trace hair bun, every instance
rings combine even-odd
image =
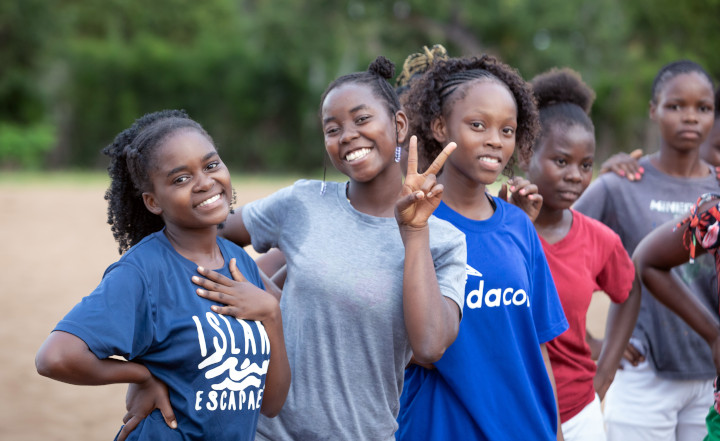
[[[427,46],[423,46],[423,52],[414,53],[407,56],[403,64],[403,68],[396,81],[396,87],[402,87],[407,86],[415,75],[422,75],[436,60],[448,60],[447,50],[441,44],[435,44],[429,50]]]
[[[395,66],[390,60],[385,57],[381,55],[376,58],[368,67],[368,72],[378,75],[387,80],[393,78],[395,71]]]
[[[532,88],[537,101],[538,108],[543,108],[554,104],[565,103],[574,104],[582,108],[588,115],[595,98],[595,93],[582,79],[579,73],[569,68],[564,68],[560,69],[554,68],[547,72],[539,75],[531,81]]]

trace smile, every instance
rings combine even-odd
[[[220,193],[213,196],[211,197],[197,205],[197,207],[201,207],[209,205],[216,201],[220,199],[221,195]]]
[[[484,156],[479,158],[480,161],[492,164],[499,164],[500,162],[501,161],[497,158],[489,157]]]
[[[345,155],[345,160],[349,162],[350,162],[363,158],[369,154],[371,150],[370,148],[361,148],[350,152]]]

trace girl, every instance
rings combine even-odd
[[[718,321],[718,310],[712,311],[696,299],[686,286],[673,277],[671,269],[694,260],[696,253],[708,252],[715,258],[716,276],[720,278],[720,242],[718,234],[720,227],[720,205],[717,201],[720,195],[709,193],[700,197],[688,216],[679,223],[671,221],[655,229],[640,242],[633,255],[640,275],[655,297],[689,324],[711,347],[716,370],[720,373],[720,325]],[[706,440],[720,440],[720,416],[717,411],[720,406],[720,397],[717,378],[715,379],[715,399],[706,419],[708,434]]]
[[[529,156],[538,125],[536,108],[529,87],[513,69],[489,56],[479,58],[451,59],[434,63],[422,77],[413,81],[404,101],[413,132],[418,133],[418,145],[426,160],[433,160],[444,143],[457,142],[457,151],[448,159],[438,180],[444,187],[444,200],[434,213],[465,231],[468,248],[467,261],[466,304],[458,338],[431,370],[412,364],[407,370],[401,405],[399,440],[495,439],[555,440],[558,432],[556,406],[545,344],[564,331],[567,325],[537,234],[530,220],[520,209],[486,193],[486,187],[494,182],[502,171],[512,169],[516,144],[521,158]]]
[[[605,173],[593,183],[573,207],[577,210],[606,224],[619,235],[627,252],[632,253],[641,239],[655,227],[688,211],[699,194],[717,189],[717,182],[711,167],[699,159],[699,147],[712,128],[714,103],[712,80],[702,67],[693,62],[682,60],[665,65],[657,74],[651,90],[650,118],[658,124],[661,136],[658,153],[640,158],[639,165],[645,169],[642,180],[632,182],[613,173]],[[631,341],[623,356],[630,361],[618,373],[606,396],[604,413],[609,440],[624,439],[701,439],[705,430],[704,416],[709,405],[715,370],[707,343],[678,317],[655,300],[643,285],[641,308]],[[698,298],[712,309],[716,308],[713,283],[714,265],[706,259],[699,259],[694,267],[681,267],[675,272]]]
[[[640,304],[639,285],[633,283],[635,276],[634,267],[618,236],[606,226],[569,208],[590,184],[595,150],[594,126],[588,115],[595,94],[570,68],[543,73],[531,81],[539,109],[541,133],[534,146],[532,159],[520,163],[528,179],[536,184],[543,199],[543,204],[535,223],[570,329],[547,344],[556,384],[564,440],[606,440],[600,403],[614,376],[636,320]],[[606,329],[605,346],[596,367],[585,339],[586,317],[593,293],[602,289],[617,306],[612,306]]]
[[[122,383],[137,385],[131,390],[169,391],[169,401],[157,404],[176,431],[167,428],[159,410],[144,419],[128,419],[118,438],[123,438],[137,426],[130,438],[141,440],[190,439],[253,440],[260,412],[271,417],[278,413],[285,400],[290,380],[279,305],[273,297],[263,291],[256,265],[242,249],[217,236],[218,227],[229,215],[232,192],[229,173],[205,130],[182,111],[162,111],[143,116],[122,133],[104,151],[111,159],[109,170],[112,184],[104,197],[109,201],[108,218],[123,257],[107,269],[99,286],[68,313],[43,344],[35,358],[38,373],[66,383],[90,385]],[[231,307],[218,305],[217,301],[228,296],[235,299]],[[115,360],[112,355],[125,357],[128,361]],[[228,321],[224,314],[237,318]],[[177,417],[176,424],[170,406]]]
[[[303,180],[264,199],[246,205],[239,214],[231,215],[223,234],[238,244],[252,244],[260,253],[277,246],[287,259],[287,275],[281,299],[293,379],[287,402],[277,419],[260,419],[258,440],[342,439],[351,440],[393,440],[404,368],[413,353],[421,362],[435,362],[456,337],[463,300],[465,245],[463,235],[449,224],[430,216],[443,195],[443,186],[436,183],[435,174],[455,146],[448,146],[424,174],[417,173],[417,153],[413,140],[410,145],[407,176],[403,185],[398,146],[404,142],[408,132],[408,121],[388,80],[393,76],[394,65],[381,56],[366,71],[343,76],[331,83],[321,98],[320,116],[325,140],[325,148],[333,165],[350,179],[344,183]]]

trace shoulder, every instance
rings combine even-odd
[[[435,236],[447,238],[460,238],[464,239],[465,234],[461,231],[450,222],[446,220],[438,218],[434,215],[431,215],[428,220],[428,224],[430,229],[431,236]]]

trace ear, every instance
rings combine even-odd
[[[400,109],[395,115],[396,126],[397,134],[397,145],[403,146],[406,140],[408,134],[409,126],[409,121],[407,115]]]
[[[152,192],[143,192],[142,195],[143,201],[147,209],[152,213],[156,215],[162,215],[162,209],[159,205],[157,200],[155,196]]]
[[[657,118],[657,105],[654,100],[650,100],[649,105],[649,116],[651,120],[655,121]]]
[[[434,139],[444,146],[448,142],[447,129],[444,119],[445,118],[441,116],[431,121],[431,128]]]

